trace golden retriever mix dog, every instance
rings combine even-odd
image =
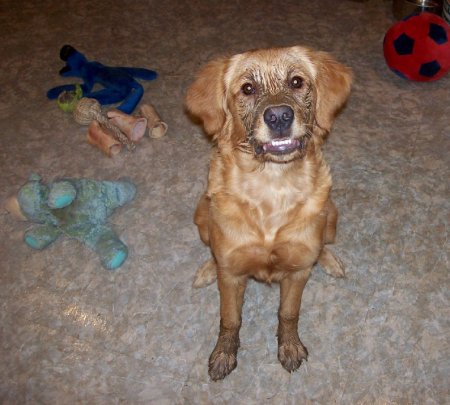
[[[211,62],[205,66],[187,92],[186,104],[190,113],[202,121],[206,133],[212,136],[214,143],[211,158],[207,190],[200,199],[194,218],[202,241],[211,248],[212,256],[197,272],[194,286],[199,287],[217,280],[220,293],[220,330],[216,346],[209,359],[209,374],[213,381],[223,379],[236,367],[242,308],[246,283],[249,277],[269,283],[280,282],[280,297],[278,335],[278,358],[284,368],[290,372],[296,370],[308,354],[298,335],[298,323],[302,293],[314,264],[318,262],[327,273],[336,277],[344,276],[343,264],[325,245],[335,242],[337,211],[330,197],[331,181],[330,171],[321,151],[321,147],[332,126],[335,117],[348,98],[351,82],[351,71],[327,54],[302,47],[291,47],[251,51]]]

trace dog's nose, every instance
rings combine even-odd
[[[285,105],[276,106],[267,108],[264,113],[263,116],[265,122],[270,129],[274,131],[279,131],[280,133],[290,128],[294,118],[294,112],[291,107]]]

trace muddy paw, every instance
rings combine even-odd
[[[226,377],[237,365],[236,354],[232,353],[227,353],[223,351],[218,350],[214,350],[210,357],[209,362],[209,374],[212,380],[215,381],[220,380]]]
[[[300,341],[298,342],[289,342],[279,345],[278,352],[278,358],[280,362],[285,369],[290,372],[297,370],[300,366],[303,360],[307,360],[308,353],[306,348],[302,344]]]

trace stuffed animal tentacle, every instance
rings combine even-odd
[[[128,88],[120,89],[105,88],[105,89],[100,90],[93,92],[84,94],[84,97],[96,99],[101,105],[118,103],[124,99],[128,93]]]
[[[70,236],[74,237],[84,243],[99,255],[101,261],[103,266],[108,269],[114,269],[120,266],[124,262],[128,255],[128,250],[126,246],[117,236],[111,228],[105,225],[97,225],[93,226],[87,227],[84,230],[80,228],[77,233],[69,233]]]
[[[48,187],[41,183],[41,179],[38,175],[32,174],[29,180],[19,191],[17,198],[20,208],[25,217],[37,223],[48,223],[55,226],[59,224],[59,220],[52,212],[47,204],[49,192]]]
[[[24,239],[25,243],[29,246],[34,249],[41,250],[45,248],[57,239],[61,235],[62,231],[54,225],[50,224],[40,224],[32,227],[25,232]]]
[[[132,182],[124,179],[120,181],[103,181],[103,188],[102,192],[107,202],[108,208],[112,210],[118,207],[122,206],[131,201],[134,197],[136,193],[136,188]]]
[[[156,79],[158,75],[157,72],[149,69],[142,68],[124,67],[123,67],[119,69],[121,69],[127,72],[127,73],[135,78],[143,80],[152,80]]]
[[[134,82],[132,87],[128,95],[122,103],[118,106],[116,108],[121,111],[127,114],[131,114],[141,99],[143,95],[144,91],[143,87],[138,83]]]
[[[75,198],[77,194],[77,190],[71,182],[67,180],[61,180],[54,183],[50,185],[48,197],[47,202],[48,206],[53,209],[60,209],[65,207],[72,203]]]

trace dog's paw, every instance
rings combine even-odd
[[[303,360],[307,360],[308,353],[306,348],[302,344],[299,339],[298,342],[292,342],[292,341],[280,344],[278,348],[278,358],[280,362],[285,369],[290,372],[297,370],[300,366]]]
[[[216,281],[217,277],[216,263],[212,257],[202,265],[196,272],[192,286],[195,288],[200,288],[205,287],[211,284]]]
[[[217,381],[222,379],[226,377],[237,365],[236,353],[230,352],[226,352],[222,350],[215,349],[211,355],[209,361],[209,373],[210,377],[213,381]]]
[[[329,250],[324,247],[319,257],[318,262],[322,268],[325,273],[333,277],[337,278],[341,278],[345,277],[345,268],[343,262]]]

